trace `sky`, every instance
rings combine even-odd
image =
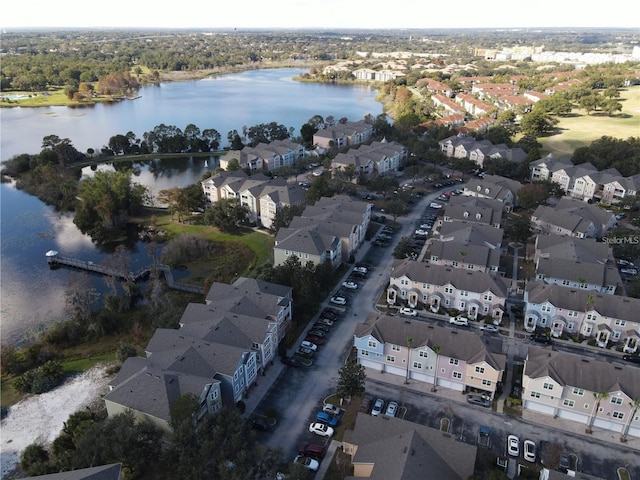
[[[163,2],[159,0],[116,0],[88,3],[77,0],[28,0],[26,4],[18,1],[5,2],[0,11],[0,25],[3,29],[41,27],[177,28],[245,29],[314,28],[332,29],[353,28],[385,29],[420,28],[525,28],[546,27],[629,28],[640,29],[640,8],[635,0],[618,0],[609,5],[572,0],[462,0],[437,2],[426,0],[188,0],[182,2]]]

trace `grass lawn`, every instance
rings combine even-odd
[[[29,97],[16,100],[0,102],[0,107],[14,107],[18,106],[23,107],[64,106],[74,106],[91,105],[97,103],[114,101],[114,97],[96,97],[88,102],[81,102],[69,99],[65,94],[63,89],[49,91],[45,96],[40,93],[28,92],[15,92],[5,93],[8,95],[28,95]]]
[[[570,158],[576,148],[590,145],[593,141],[605,136],[623,139],[640,136],[640,85],[621,90],[621,95],[619,100],[623,107],[621,112],[610,116],[604,113],[592,113],[588,115],[582,110],[574,110],[570,116],[558,118],[557,133],[547,137],[539,138],[543,146],[542,152],[544,156],[550,152],[557,158]]]

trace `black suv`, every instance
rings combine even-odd
[[[534,334],[530,336],[532,340],[537,343],[541,343],[547,345],[551,344],[552,342],[551,338],[549,337],[545,334]]]
[[[623,360],[633,363],[640,364],[640,355],[623,355]]]

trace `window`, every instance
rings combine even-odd
[[[462,373],[460,372],[454,371],[452,374],[453,378],[457,379],[461,379],[462,377]]]
[[[423,358],[428,358],[428,352],[423,350],[421,351],[419,351],[419,356]]]
[[[360,352],[361,356],[367,357],[369,356],[369,352],[366,350],[361,350]]]
[[[572,393],[575,395],[584,396],[585,390],[581,388],[574,387]]]
[[[448,294],[452,294],[453,292],[453,288],[448,286],[445,286],[444,291],[444,292]]]
[[[623,412],[615,411],[613,412],[612,413],[612,417],[616,419],[622,420],[624,418],[624,414]]]
[[[395,356],[391,355],[387,355],[386,357],[386,361],[391,363],[395,363]]]
[[[541,311],[546,312],[550,312],[551,310],[551,306],[549,305],[543,305],[542,304]]]
[[[392,351],[400,351],[401,349],[401,347],[397,345],[392,345]]]
[[[616,319],[615,321],[615,325],[618,326],[623,326],[627,323],[626,322],[625,320]]]
[[[413,364],[413,368],[420,369],[422,369],[422,363],[418,362],[415,362],[414,360]]]
[[[377,348],[377,342],[372,340],[369,340],[368,342],[368,346],[372,348]]]
[[[475,368],[475,372],[478,373],[484,374],[483,373],[485,372],[485,368],[484,367],[476,366]]]
[[[493,299],[493,298],[491,294],[484,294],[483,296],[483,300],[488,301],[492,301]]]
[[[546,381],[543,385],[543,388],[547,390],[553,390],[554,385],[550,383],[546,383]]]
[[[578,316],[578,312],[576,311],[569,311],[567,315],[569,316],[567,317],[576,317]]]
[[[469,295],[469,293],[470,292],[461,290],[459,293],[459,295],[465,297]]]
[[[575,401],[568,399],[564,399],[563,402],[563,406],[573,408],[575,404]]]
[[[569,280],[563,280],[562,283],[563,286],[568,286],[570,284]],[[571,313],[573,312],[569,312],[569,316],[571,316]]]
[[[613,397],[610,399],[610,403],[613,404],[617,405],[621,405],[623,402],[622,398],[618,397]]]
[[[458,365],[459,363],[458,359],[450,358],[449,361],[450,364],[453,365]]]
[[[532,391],[530,394],[531,397],[534,398],[540,398],[540,394],[541,393]]]
[[[491,385],[491,381],[489,380],[483,379],[482,382],[482,384],[486,386],[490,386]]]

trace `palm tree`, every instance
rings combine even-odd
[[[466,256],[467,256],[467,252],[463,250],[462,249],[459,253],[461,258],[461,264],[463,264]]]
[[[589,419],[586,431],[586,433],[592,433],[592,428],[600,406],[602,400],[609,397],[609,393],[605,391],[601,391],[599,392],[594,392],[593,394],[596,401],[593,412]]]
[[[640,408],[640,398],[632,399],[632,400],[629,404],[632,410],[627,423],[626,424],[620,439],[622,442],[626,442],[631,423],[633,420],[637,412]]]
[[[410,370],[411,352],[413,340],[413,338],[409,336],[406,341],[407,343],[408,351],[407,364],[406,373],[405,384],[409,383]]]
[[[434,384],[432,388],[433,392],[437,391],[437,372],[438,366],[439,352],[441,351],[441,347],[437,344],[433,344],[432,349],[436,356],[435,360],[434,379]]]

